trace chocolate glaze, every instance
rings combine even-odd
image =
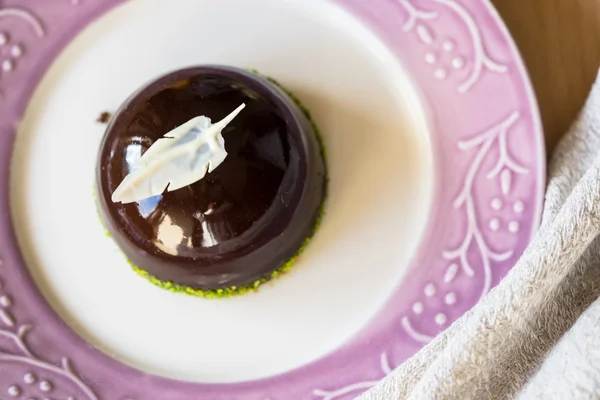
[[[240,69],[217,66],[207,66],[181,70],[159,78],[128,99],[112,119],[102,143],[97,166],[100,214],[109,232],[131,262],[160,280],[196,289],[216,289],[250,284],[280,267],[294,256],[307,237],[311,235],[319,213],[325,190],[325,167],[313,127],[300,109],[283,91],[266,79]],[[112,204],[111,195],[129,171],[129,167],[158,139],[172,129],[199,115],[205,115],[216,122],[238,107],[243,102],[247,106],[223,132],[228,157],[217,169],[198,182],[185,188],[131,204]]]

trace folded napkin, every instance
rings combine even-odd
[[[597,238],[600,230],[600,75],[582,112],[556,150],[549,168],[549,180],[542,223],[531,244],[506,278],[475,307],[360,399],[365,400],[426,399],[520,399],[600,399],[600,242]]]

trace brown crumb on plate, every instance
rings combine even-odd
[[[110,112],[102,112],[96,121],[99,123],[105,124],[108,123],[112,115]]]

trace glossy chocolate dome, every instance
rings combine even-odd
[[[311,236],[325,196],[326,175],[322,152],[313,125],[297,104],[274,83],[253,73],[231,67],[207,66],[187,69],[171,73],[156,80],[131,97],[114,116],[103,139],[97,166],[97,179],[101,217],[109,232],[132,264],[158,280],[186,288],[212,290],[250,285],[269,277],[294,257],[307,238]],[[228,156],[216,170],[190,186],[131,204],[112,203],[111,195],[143,153],[167,132],[197,116],[204,115],[217,122],[243,103],[247,107],[222,131]]]

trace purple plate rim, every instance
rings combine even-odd
[[[108,11],[127,0],[59,0],[43,4],[35,0],[6,0],[0,7],[0,206],[4,216],[0,224],[0,396],[47,396],[76,399],[147,399],[159,392],[163,400],[193,398],[277,400],[286,398],[331,400],[350,399],[369,388],[465,312],[506,275],[522,253],[540,223],[546,172],[543,132],[536,99],[524,65],[513,39],[489,0],[333,0],[372,29],[397,57],[416,83],[427,113],[436,166],[435,193],[427,229],[409,271],[386,305],[360,333],[336,351],[304,367],[266,379],[232,384],[202,384],[181,382],[154,376],[124,365],[91,347],[60,319],[37,288],[21,256],[10,215],[10,170],[12,149],[19,124],[33,91],[53,61],[80,31]]]

